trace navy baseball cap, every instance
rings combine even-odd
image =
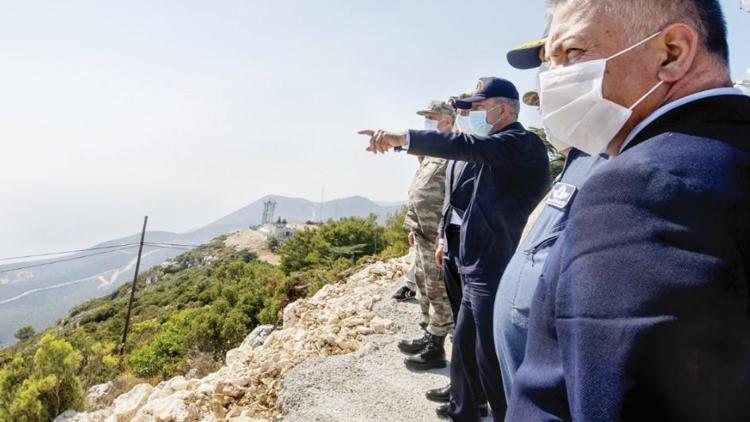
[[[542,62],[540,58],[540,51],[545,45],[549,32],[549,22],[542,37],[525,43],[520,46],[515,48],[507,53],[506,58],[510,65],[518,69],[531,69],[539,67]]]
[[[515,100],[519,100],[519,95],[518,91],[513,83],[505,79],[494,77],[487,77],[485,78],[480,78],[475,91],[471,96],[462,99],[456,103],[457,108],[465,109],[470,108],[471,104],[491,98],[507,98]]]
[[[528,42],[508,52],[506,57],[510,65],[518,69],[532,69],[541,66],[540,51],[544,46],[546,41],[546,37]]]

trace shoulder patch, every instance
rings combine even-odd
[[[558,182],[552,189],[546,202],[549,205],[559,209],[565,209],[569,204],[577,191],[577,187],[566,183]]]

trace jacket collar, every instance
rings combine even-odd
[[[639,144],[664,133],[675,132],[727,142],[744,151],[750,152],[750,97],[738,95],[720,95],[697,100],[686,104],[669,111],[655,120],[647,126],[624,148],[623,153]]]
[[[490,136],[492,136],[502,132],[513,130],[525,130],[524,126],[519,122],[517,121],[512,123],[511,123],[502,128],[497,131],[490,134]]]

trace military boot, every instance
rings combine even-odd
[[[419,355],[407,357],[404,361],[405,364],[408,369],[422,371],[439,368],[445,368],[447,365],[446,357],[444,347],[445,336],[435,336],[427,332],[428,339],[428,343],[425,349]]]
[[[441,388],[436,388],[428,391],[425,395],[427,399],[434,402],[443,403],[448,403],[450,399],[451,384],[449,382],[447,385]]]
[[[406,354],[417,354],[423,351],[427,346],[429,342],[430,334],[426,332],[422,337],[415,339],[406,339],[402,340],[398,343],[398,347],[400,351]]]
[[[438,417],[443,420],[451,420],[450,411],[450,404],[443,404],[436,409],[436,413]],[[480,405],[479,409],[481,418],[489,417],[490,413],[490,409],[487,403]]]

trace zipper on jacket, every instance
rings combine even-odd
[[[523,252],[528,256],[532,256],[536,254],[540,250],[548,246],[556,241],[560,236],[563,232],[557,232],[545,238],[533,247],[526,250]]]

